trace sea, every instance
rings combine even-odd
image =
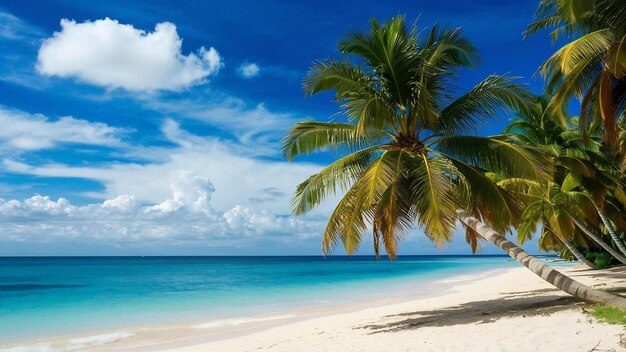
[[[435,283],[458,277],[495,273],[496,269],[518,267],[518,263],[505,256],[437,256],[400,256],[396,261],[378,260],[369,256],[308,256],[158,257],[0,257],[0,345],[13,342],[40,340],[55,336],[89,334],[93,332],[150,324],[197,320],[205,321],[206,327],[217,326],[235,321],[240,323],[283,315],[300,308],[347,303],[359,299],[377,297],[383,299],[400,293],[419,296],[436,287]],[[551,263],[555,258],[543,258]]]

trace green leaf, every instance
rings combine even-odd
[[[351,124],[339,123],[326,123],[314,121],[306,121],[304,122],[299,122],[292,128],[284,139],[282,149],[283,155],[286,159],[291,160],[297,156],[314,152],[328,150],[338,152],[349,152],[371,146],[378,138],[372,137],[358,133],[355,126]]]
[[[498,172],[508,177],[521,177],[535,179],[548,179],[553,171],[553,163],[549,154],[536,147],[518,145],[510,136],[502,135],[489,137],[469,136],[448,136],[437,138],[437,149],[448,155],[452,156],[473,166],[487,170]]]

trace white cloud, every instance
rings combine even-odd
[[[159,100],[146,101],[146,107],[167,115],[174,115],[180,118],[196,120],[210,124],[217,130],[228,133],[243,147],[251,145],[258,154],[275,155],[280,149],[279,145],[288,128],[297,121],[304,118],[288,112],[277,112],[269,110],[263,103],[251,106],[242,100],[232,97],[220,97],[219,101],[208,101],[201,99]]]
[[[238,70],[241,75],[245,78],[250,78],[258,76],[260,72],[260,68],[257,64],[253,63],[248,63],[246,64],[242,64],[239,68]]]
[[[13,41],[28,40],[41,35],[42,31],[38,28],[19,18],[9,13],[0,10],[0,39],[4,39]]]
[[[296,185],[322,167],[314,164],[261,160],[241,154],[240,150],[217,140],[202,138],[183,130],[174,121],[166,121],[163,127],[169,140],[177,144],[175,148],[158,150],[165,155],[164,160],[145,164],[113,163],[95,167],[81,167],[58,164],[34,166],[6,159],[3,165],[6,171],[48,177],[77,177],[101,181],[105,192],[90,195],[106,199],[100,203],[78,206],[62,198],[55,200],[42,196],[35,196],[23,201],[11,200],[0,200],[0,220],[3,224],[0,241],[26,242],[61,240],[83,240],[91,244],[104,243],[115,246],[145,249],[167,243],[167,251],[157,252],[172,254],[170,245],[175,245],[186,253],[194,249],[211,247],[216,248],[229,249],[229,253],[301,253],[318,254],[321,237],[329,215],[337,201],[335,197],[328,199],[322,206],[303,218],[290,217],[289,200]],[[421,230],[415,230],[408,235],[402,245],[402,253],[437,253]],[[470,253],[460,232],[448,249],[449,253]],[[361,253],[371,253],[371,236],[365,234]]]
[[[289,214],[290,198],[297,184],[321,169],[321,165],[306,163],[290,163],[278,160],[258,159],[254,151],[214,138],[204,138],[190,133],[171,120],[166,120],[161,128],[168,141],[177,145],[168,149],[158,146],[154,152],[148,147],[143,147],[136,151],[128,150],[130,157],[160,153],[162,159],[141,163],[122,163],[118,162],[93,166],[74,166],[52,163],[37,166],[6,158],[3,167],[8,172],[36,175],[46,177],[74,177],[95,180],[103,183],[104,189],[101,193],[91,193],[87,195],[99,198],[113,198],[121,194],[132,194],[140,202],[160,203],[172,193],[169,175],[175,175],[177,169],[187,169],[202,177],[209,178],[218,191],[212,194],[212,204],[218,210],[225,211],[239,205],[256,209],[267,210],[277,214]],[[333,203],[331,199],[319,212],[328,212]]]
[[[204,83],[207,77],[216,73],[222,67],[222,60],[216,49],[201,47],[198,52],[184,55],[181,51],[182,40],[179,36],[175,25],[168,22],[158,23],[153,32],[146,32],[127,24],[121,24],[115,20],[106,18],[99,20],[79,23],[66,19],[61,20],[61,30],[43,42],[39,50],[37,68],[40,73],[45,75],[74,78],[92,84],[109,88],[121,88],[132,91],[178,90],[194,85]]]
[[[254,239],[291,241],[319,235],[322,227],[320,222],[302,221],[289,217],[275,215],[268,211],[258,211],[238,205],[223,213],[214,210],[210,204],[211,197],[215,190],[212,184],[207,178],[201,177],[188,170],[175,170],[168,181],[172,191],[169,198],[156,205],[142,205],[131,195],[121,195],[103,202],[80,206],[72,204],[62,197],[55,201],[46,196],[36,195],[23,201],[0,199],[0,219],[3,224],[3,230],[0,234],[0,240],[21,241],[47,241],[59,239],[81,239],[118,243],[147,241],[180,244],[202,240],[208,246]]]
[[[121,128],[115,128],[103,123],[87,121],[68,116],[53,120],[41,114],[30,114],[22,111],[9,109],[0,106],[0,149],[4,150],[19,151],[38,150],[53,147],[60,144],[71,143],[114,147],[123,145],[121,138],[127,131]]]

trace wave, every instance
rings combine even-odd
[[[130,332],[117,332],[108,334],[90,336],[86,337],[70,339],[67,344],[63,347],[53,347],[51,343],[41,343],[29,345],[15,346],[15,347],[0,349],[0,352],[66,352],[80,350],[86,348],[114,342],[136,335]],[[54,343],[55,346],[58,344]]]
[[[280,315],[264,317],[246,317],[227,319],[213,321],[192,326],[192,328],[203,329],[215,328],[227,326],[236,326],[249,323],[269,321],[286,319],[291,318],[296,316],[292,314],[287,314],[285,315]]]
[[[109,343],[115,342],[122,339],[134,336],[136,333],[128,332],[118,332],[114,333],[100,335],[96,335],[87,337],[80,338],[76,338],[69,340],[70,346],[68,350],[80,349],[93,346]]]
[[[43,343],[38,343],[40,344],[30,345],[18,346],[4,349],[0,349],[0,352],[56,352],[56,350],[52,348],[49,344]]]

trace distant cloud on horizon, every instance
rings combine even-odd
[[[43,42],[39,50],[36,69],[42,75],[76,79],[83,82],[111,89],[121,88],[128,91],[147,92],[162,90],[176,91],[195,85],[205,83],[208,77],[217,73],[223,65],[221,56],[215,48],[200,47],[197,52],[185,55],[181,52],[182,40],[178,35],[176,26],[169,22],[158,23],[153,32],[147,32],[136,28],[132,25],[122,24],[108,17],[103,19],[78,23],[72,20],[64,19],[60,22],[61,30]]]
[[[271,242],[292,241],[299,238],[316,237],[321,230],[323,222],[307,222],[288,216],[277,216],[268,211],[252,209],[238,205],[224,212],[215,211],[211,206],[211,197],[215,189],[209,179],[197,175],[191,171],[179,169],[171,173],[169,180],[172,195],[160,203],[151,205],[143,205],[132,195],[121,195],[103,202],[77,206],[64,198],[54,200],[47,196],[36,195],[22,201],[0,199],[0,219],[4,223],[0,240],[44,242],[60,240],[87,240],[122,245],[150,241],[157,243],[181,245],[192,242],[204,242],[208,247],[228,244],[235,245],[239,242],[258,239]]]

